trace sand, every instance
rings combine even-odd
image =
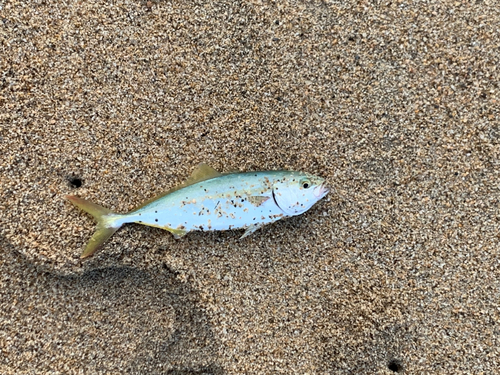
[[[451,2],[258,1],[39,1],[0,2],[0,374],[493,374],[500,367],[499,153],[500,7],[497,1]],[[160,229],[129,225],[120,230],[93,259],[81,262],[79,255],[94,230],[94,221],[63,198],[72,193],[123,213],[187,178],[201,161],[221,171],[290,169],[307,171],[326,178],[333,191],[304,215],[275,223],[240,241],[241,231],[191,233],[179,241]]]

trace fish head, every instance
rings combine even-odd
[[[274,181],[272,194],[276,205],[289,216],[299,215],[310,209],[314,204],[325,196],[330,191],[323,178],[302,172],[289,172],[291,173]]]

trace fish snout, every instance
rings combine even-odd
[[[314,190],[314,195],[319,199],[323,198],[330,190],[326,185],[326,184],[324,181],[321,185],[317,186]]]

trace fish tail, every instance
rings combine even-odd
[[[81,255],[82,259],[92,256],[123,224],[123,220],[119,220],[123,216],[114,213],[110,210],[91,202],[75,196],[67,195],[66,198],[72,203],[79,208],[93,216],[97,223],[96,231],[87,244]]]

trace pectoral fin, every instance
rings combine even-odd
[[[247,227],[246,232],[245,230],[244,234],[239,238],[242,239],[248,236],[257,230],[264,226],[264,224],[251,224],[251,225]]]
[[[263,196],[249,196],[248,199],[249,202],[253,205],[257,207],[258,207],[268,200],[271,197]]]

